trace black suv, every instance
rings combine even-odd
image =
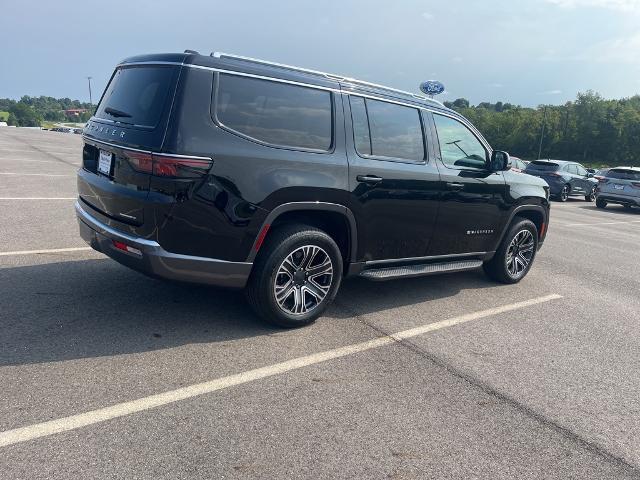
[[[158,54],[130,57],[117,66],[93,116],[84,129],[83,165],[78,174],[78,199],[76,209],[82,237],[97,250],[130,267],[157,277],[245,289],[250,303],[264,319],[282,326],[300,326],[314,321],[334,299],[343,277],[356,276],[380,280],[466,270],[483,266],[490,278],[512,284],[524,278],[545,238],[549,217],[548,186],[542,179],[511,172],[507,153],[494,150],[465,118],[426,97],[331,74],[225,54],[200,55],[189,50],[183,54]]]

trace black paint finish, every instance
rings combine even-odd
[[[464,118],[438,104],[406,94],[275,67],[193,54],[165,54],[134,57],[121,63],[129,68],[145,68],[131,65],[140,62],[175,63],[176,74],[159,123],[153,130],[92,118],[84,132],[83,168],[78,173],[79,202],[84,210],[102,224],[128,235],[155,242],[170,254],[209,258],[230,262],[253,262],[258,233],[282,216],[295,212],[296,218],[317,226],[322,211],[344,217],[344,222],[334,229],[344,229],[346,270],[355,274],[368,262],[406,263],[410,259],[475,253],[483,258],[495,251],[506,228],[517,209],[530,212],[541,224],[549,221],[548,185],[538,178],[509,171],[492,172],[487,169],[447,168],[440,160],[440,150],[431,111],[454,117],[476,132],[491,154],[491,148]],[[326,152],[300,150],[263,144],[227,129],[217,121],[215,108],[219,70],[313,86],[330,92],[332,104],[332,145]],[[420,112],[425,143],[424,161],[413,161],[359,155],[355,150],[349,95],[365,96],[413,107]],[[212,168],[200,179],[162,178],[134,171],[128,159],[138,151],[212,158]],[[97,160],[100,149],[114,153],[114,169],[108,177],[97,172]]]

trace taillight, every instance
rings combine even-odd
[[[632,182],[631,185],[636,188],[640,188],[640,182]]]
[[[548,176],[556,177],[560,177],[560,174],[553,172],[552,172],[545,174]]]
[[[598,181],[600,184],[604,184],[608,183],[609,180],[607,178],[601,177],[596,177]]]
[[[207,174],[212,165],[213,161],[209,158],[140,152],[125,150],[124,154],[127,158],[129,163],[133,169],[139,172],[161,177],[188,178],[199,178]]]
[[[171,156],[156,154],[152,154],[153,166],[153,175],[167,177],[197,178],[207,174],[212,164],[212,160],[198,157],[180,156]]]

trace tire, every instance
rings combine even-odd
[[[628,204],[624,204],[623,206],[625,210],[630,211],[632,210],[632,206]]]
[[[594,202],[596,198],[596,186],[593,186],[591,191],[589,195],[585,196],[585,200],[588,202]]]
[[[596,202],[596,207],[602,209],[606,208],[607,204],[606,200],[600,198],[596,198],[595,204]]]
[[[570,191],[570,187],[568,184],[564,185],[560,193],[558,194],[557,199],[561,202],[566,202],[568,199]]]
[[[342,279],[343,264],[341,252],[332,238],[324,232],[313,227],[298,224],[279,227],[268,236],[257,258],[245,291],[249,304],[262,319],[276,326],[288,328],[300,327],[311,324],[322,314],[335,298]],[[304,264],[310,257],[311,262],[305,268]]]
[[[499,282],[507,284],[512,284],[517,283],[523,279],[529,271],[534,261],[537,252],[538,242],[538,232],[536,226],[532,221],[517,216],[508,230],[493,258],[483,265],[485,273],[492,279]],[[513,256],[514,246],[516,251],[515,257]],[[522,254],[518,254],[519,249]]]

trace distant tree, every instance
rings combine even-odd
[[[41,125],[42,117],[38,112],[27,103],[24,103],[21,99],[21,101],[12,106],[9,113],[14,116],[13,120],[17,126],[28,127],[36,127]]]
[[[453,103],[453,107],[461,109],[468,108],[469,108],[470,104],[468,100],[464,98],[457,98]]]

